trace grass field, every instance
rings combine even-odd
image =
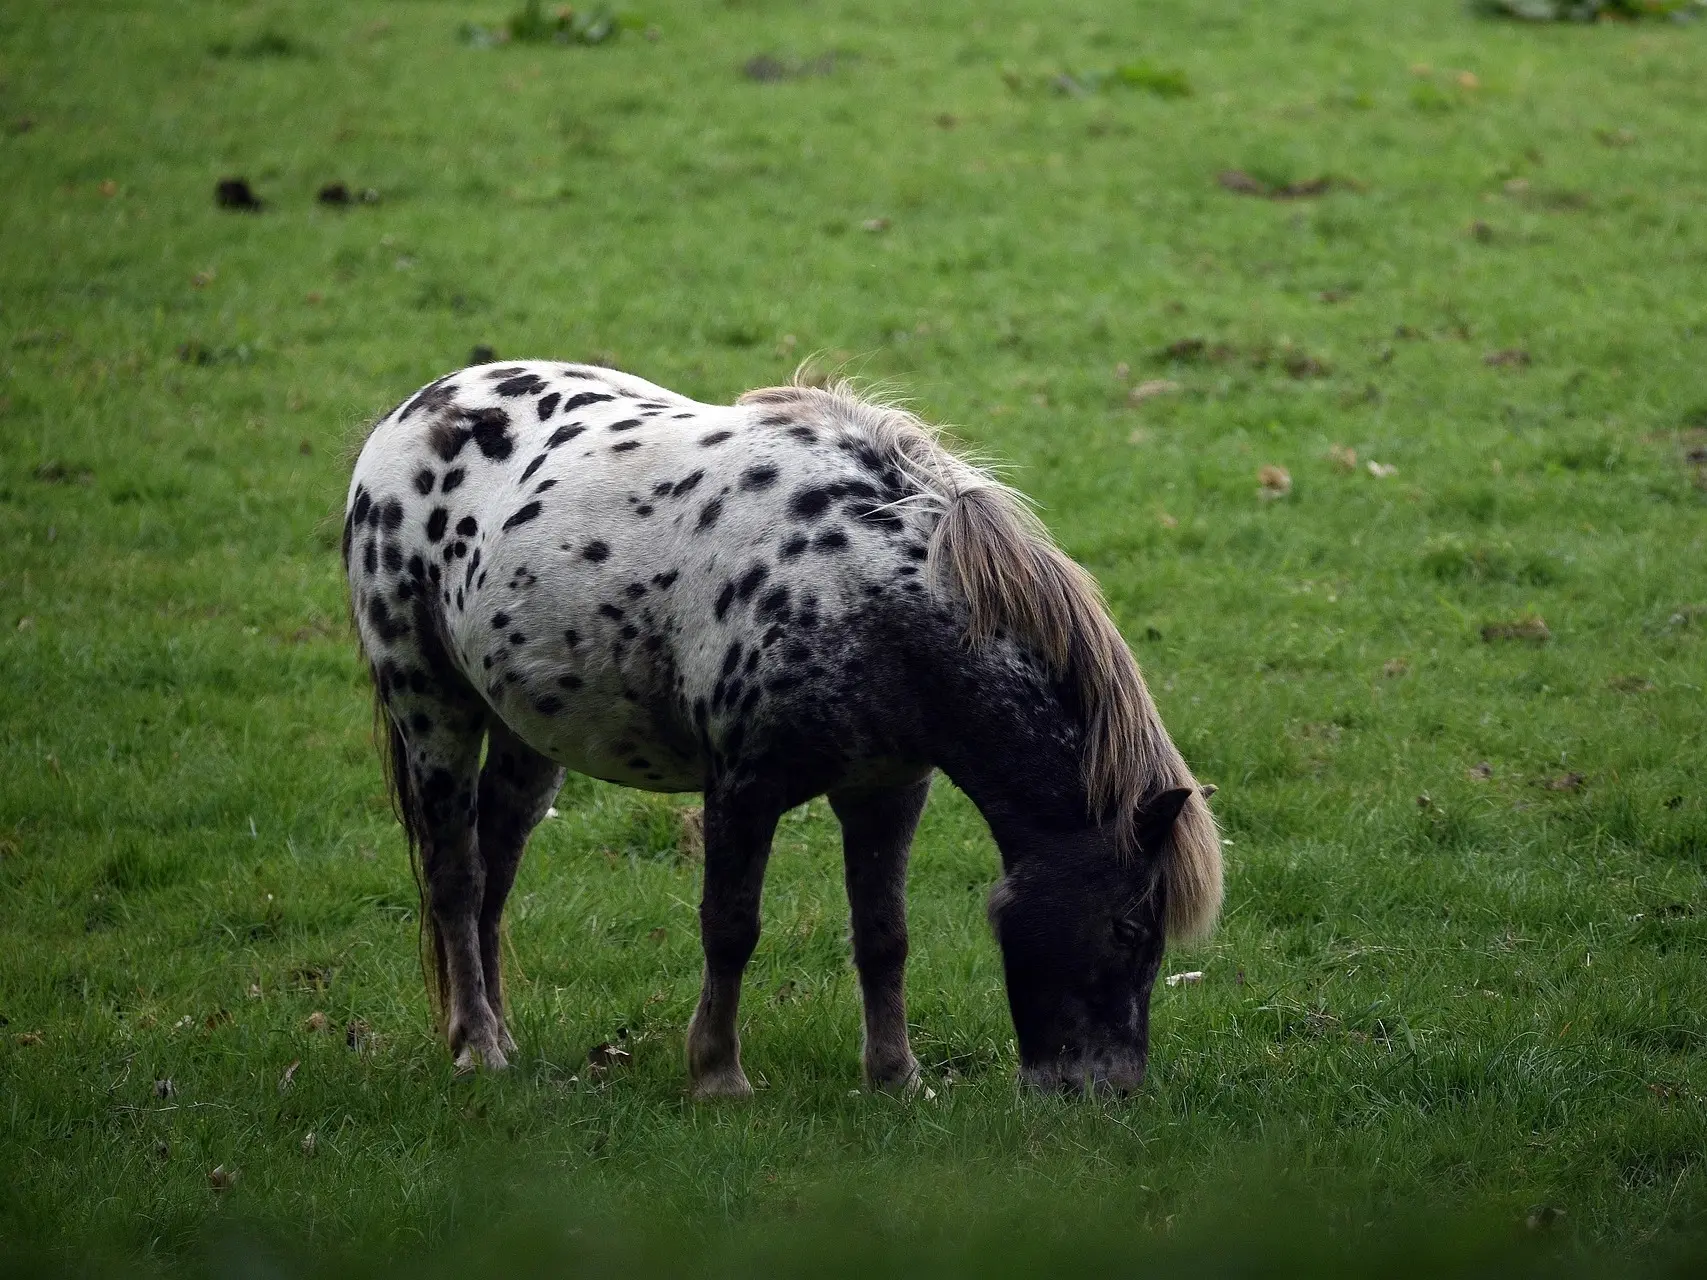
[[[601,1220],[642,1221],[698,1241],[790,1232],[819,1212],[851,1214],[867,1243],[1005,1230],[1053,1241],[1093,1228],[1144,1248],[1304,1204],[1343,1244],[1442,1211],[1501,1237],[1534,1223],[1546,1254],[1662,1260],[1707,1238],[1707,26],[1666,22],[1534,25],[1477,18],[1457,0],[903,5],[889,0],[661,2],[603,45],[486,44],[508,11],[496,3],[43,3],[0,8],[0,1250],[190,1268],[224,1232],[255,1233],[312,1256],[439,1256],[532,1222],[558,1244]],[[858,1094],[858,1015],[834,822],[820,801],[784,821],[743,1018],[751,1106],[689,1105],[680,1044],[698,984],[697,867],[679,851],[679,800],[571,780],[525,862],[511,911],[517,1070],[460,1081],[433,1036],[415,961],[414,889],[377,766],[335,550],[349,449],[369,419],[482,344],[504,355],[601,359],[713,401],[783,379],[806,355],[885,383],[1009,468],[1071,552],[1097,573],[1226,829],[1229,899],[1218,937],[1164,963],[1205,979],[1157,992],[1150,1081],[1124,1104],[1023,1098],[983,899],[998,862],[977,812],[939,783],[915,849],[909,1001],[929,1091],[911,1102]],[[267,205],[259,214],[217,209],[214,182],[241,175]],[[314,198],[332,180],[378,198],[330,208]],[[587,1050],[612,1041],[629,1063],[592,1072]]]

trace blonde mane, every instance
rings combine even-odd
[[[1197,781],[1167,733],[1134,658],[1113,622],[1094,578],[1061,551],[1022,495],[949,447],[936,429],[905,410],[862,396],[840,381],[825,387],[794,385],[750,391],[739,404],[782,408],[852,429],[913,482],[916,493],[901,501],[926,506],[940,515],[929,544],[927,568],[934,590],[951,592],[966,604],[968,644],[979,645],[1005,630],[1042,658],[1055,678],[1071,680],[1086,715],[1083,772],[1091,811],[1117,814],[1129,848],[1140,804],[1164,791],[1183,787],[1191,791],[1162,855],[1169,937],[1185,941],[1203,938],[1214,928],[1223,896],[1220,836]]]

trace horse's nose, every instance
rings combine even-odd
[[[1101,1096],[1111,1095],[1124,1097],[1138,1091],[1146,1074],[1147,1056],[1144,1052],[1135,1050],[1117,1050],[1097,1055],[1085,1062],[1079,1076],[1088,1092]]]
[[[1123,1097],[1134,1093],[1141,1087],[1146,1071],[1146,1064],[1142,1058],[1136,1058],[1111,1064],[1095,1078],[1093,1087],[1098,1094],[1109,1093]]]

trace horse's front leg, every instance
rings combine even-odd
[[[850,906],[854,956],[862,988],[865,1033],[862,1058],[868,1088],[905,1092],[917,1087],[920,1067],[909,1046],[904,997],[904,972],[909,948],[906,918],[906,876],[910,845],[930,789],[929,777],[909,786],[853,792],[831,792],[829,799],[843,829],[846,883]]]
[[[767,797],[715,788],[706,791],[704,888],[700,913],[705,966],[704,987],[689,1029],[687,1047],[691,1094],[697,1098],[745,1098],[753,1092],[740,1064],[737,1019],[743,974],[759,938],[761,890],[772,839],[782,809]]]

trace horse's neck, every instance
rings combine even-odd
[[[1007,862],[1042,845],[1051,845],[1061,833],[1084,829],[1089,820],[1081,753],[1082,734],[1065,709],[1052,699],[1019,707],[1004,697],[981,702],[969,700],[947,718],[950,741],[939,762],[952,781],[968,794],[990,827]]]

